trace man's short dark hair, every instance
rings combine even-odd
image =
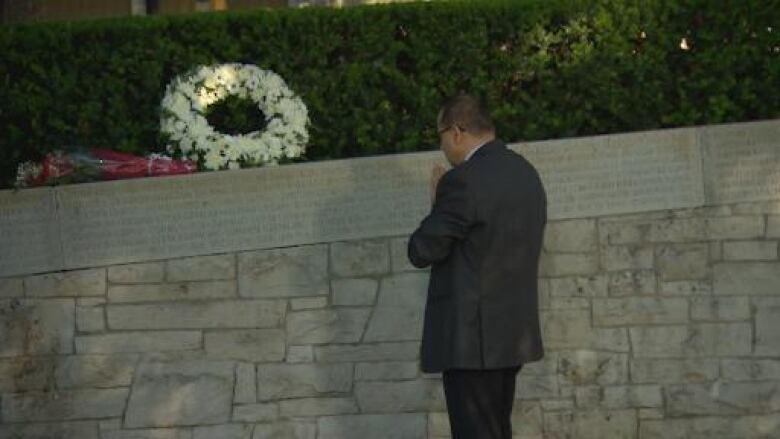
[[[484,134],[494,132],[495,128],[487,108],[481,100],[471,95],[464,93],[448,98],[441,107],[439,119],[440,128],[447,128],[455,126],[462,130],[475,134]]]

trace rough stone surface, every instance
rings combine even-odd
[[[362,439],[366,438],[379,439],[424,439],[426,435],[426,418],[424,414],[408,413],[410,414],[362,415],[323,417],[318,421],[319,439]]]
[[[112,283],[120,283],[124,284],[139,283],[150,283],[163,282],[165,275],[165,267],[163,263],[159,262],[152,262],[150,263],[142,263],[112,266],[108,268],[108,281]]]
[[[124,426],[130,428],[165,427],[217,424],[229,422],[234,386],[234,365],[229,362],[214,362],[196,361],[192,362],[151,363],[142,364],[136,374],[126,412]]]
[[[25,278],[24,282],[26,295],[29,297],[73,297],[96,296],[105,295],[106,289],[106,273],[105,269],[90,269],[88,270],[68,271],[32,276]]]
[[[723,242],[723,258],[728,261],[749,260],[759,260],[769,261],[778,259],[778,244],[774,241],[740,241],[736,242]]]
[[[332,282],[333,296],[333,305],[338,306],[370,306],[374,305],[376,299],[378,288],[378,282],[373,279],[366,279],[337,279]]]
[[[217,281],[185,282],[162,284],[111,285],[108,290],[108,300],[113,303],[122,303],[168,301],[213,299],[236,298],[236,280],[219,280]]]
[[[2,418],[5,422],[13,423],[39,421],[60,421],[121,416],[128,393],[128,388],[117,388],[115,389],[103,389],[73,390],[54,392],[30,392],[22,394],[13,394],[3,395]]]
[[[233,301],[212,301],[170,302],[155,304],[109,305],[107,308],[108,324],[111,329],[185,329],[208,328],[261,328],[278,326],[284,317],[287,304],[283,301],[275,300],[237,300]]]
[[[279,249],[242,253],[238,257],[238,268],[239,294],[243,297],[288,297],[325,295],[329,293],[328,286],[328,260],[327,247],[322,245],[283,249]]]
[[[578,253],[588,253],[596,250],[598,245],[598,239],[596,231],[596,221],[591,219],[578,220],[554,221],[548,223],[545,230],[544,243],[544,248],[549,252]]]
[[[630,329],[630,335],[635,354],[639,357],[670,357],[701,356],[736,356],[749,355],[751,351],[752,330],[750,325],[745,323],[705,323],[696,325],[682,326],[654,327],[636,327]]]
[[[408,273],[383,279],[380,288],[379,298],[373,314],[369,322],[364,339],[367,342],[394,341],[406,341],[419,340],[422,334],[423,312],[427,295],[428,276],[421,273]]]
[[[390,269],[390,256],[388,244],[384,239],[377,241],[367,241],[339,242],[331,244],[330,249],[332,268],[334,275],[341,277],[352,277],[372,275],[387,273]]]
[[[766,298],[755,298],[753,302],[756,309],[755,322],[755,328],[756,332],[755,339],[755,350],[757,355],[780,355],[780,297]]]
[[[777,287],[780,283],[780,263],[762,262],[746,262],[744,263],[728,263],[718,264],[713,267],[713,275],[714,293],[719,295],[777,295]]]
[[[679,245],[665,245],[657,248],[656,253],[657,267],[661,280],[668,281],[706,279],[709,275],[708,270],[708,264],[709,246],[702,244],[681,244]]]
[[[73,342],[75,327],[75,305],[73,299],[47,299],[39,300],[17,299],[0,300],[0,358],[25,355],[68,354],[73,352]]]
[[[168,261],[166,277],[168,281],[192,281],[209,280],[228,279],[235,278],[236,270],[235,256],[231,254],[220,255],[196,257],[172,260]]]
[[[287,336],[290,343],[308,344],[345,343],[356,342],[360,340],[365,329],[366,323],[370,314],[370,309],[364,308],[339,308],[324,310],[293,312],[287,317]]]
[[[285,338],[284,331],[276,329],[258,329],[256,330],[232,330],[208,332],[204,333],[204,343],[207,354],[214,359],[226,359],[253,362],[260,362],[283,361],[285,354]]]
[[[621,326],[651,324],[667,324],[684,323],[688,321],[688,301],[684,299],[668,298],[643,298],[597,299],[593,299],[593,317],[595,326]]]
[[[331,393],[346,393],[351,389],[353,377],[353,366],[349,364],[319,364],[313,365],[299,364],[295,365],[285,364],[262,364],[257,366],[258,399],[262,401],[290,398],[311,397]]]
[[[202,343],[202,334],[198,331],[138,331],[95,335],[77,336],[75,340],[76,352],[80,354],[92,354],[171,351],[191,350],[200,348]]]

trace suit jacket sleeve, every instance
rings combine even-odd
[[[411,263],[419,269],[446,259],[456,241],[464,239],[473,223],[474,219],[473,210],[469,200],[466,182],[462,173],[457,173],[450,169],[440,180],[437,189],[435,201],[432,210],[410,237],[408,249],[408,256]]]

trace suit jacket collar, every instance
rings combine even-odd
[[[478,149],[472,156],[469,161],[474,160],[475,158],[491,154],[502,150],[506,148],[505,144],[499,139],[495,139],[488,142]]]

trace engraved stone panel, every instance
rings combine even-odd
[[[701,130],[705,175],[706,200],[709,205],[776,199],[780,197],[780,124],[776,121],[762,121],[756,122],[704,127]]]
[[[513,145],[513,149],[524,155],[538,170],[545,186],[548,199],[548,217],[554,219],[573,218],[697,206],[703,204],[703,197],[701,161],[694,128],[669,130],[547,141]]]
[[[0,191],[0,276],[41,272],[56,270],[62,267],[63,263],[56,212],[54,191],[47,188],[29,189],[15,192],[11,191]]]
[[[67,268],[275,247],[407,233],[427,211],[427,171],[433,158],[433,152],[390,157],[343,160],[319,163],[163,178],[94,183],[57,188],[62,201],[62,230],[65,264]]]

